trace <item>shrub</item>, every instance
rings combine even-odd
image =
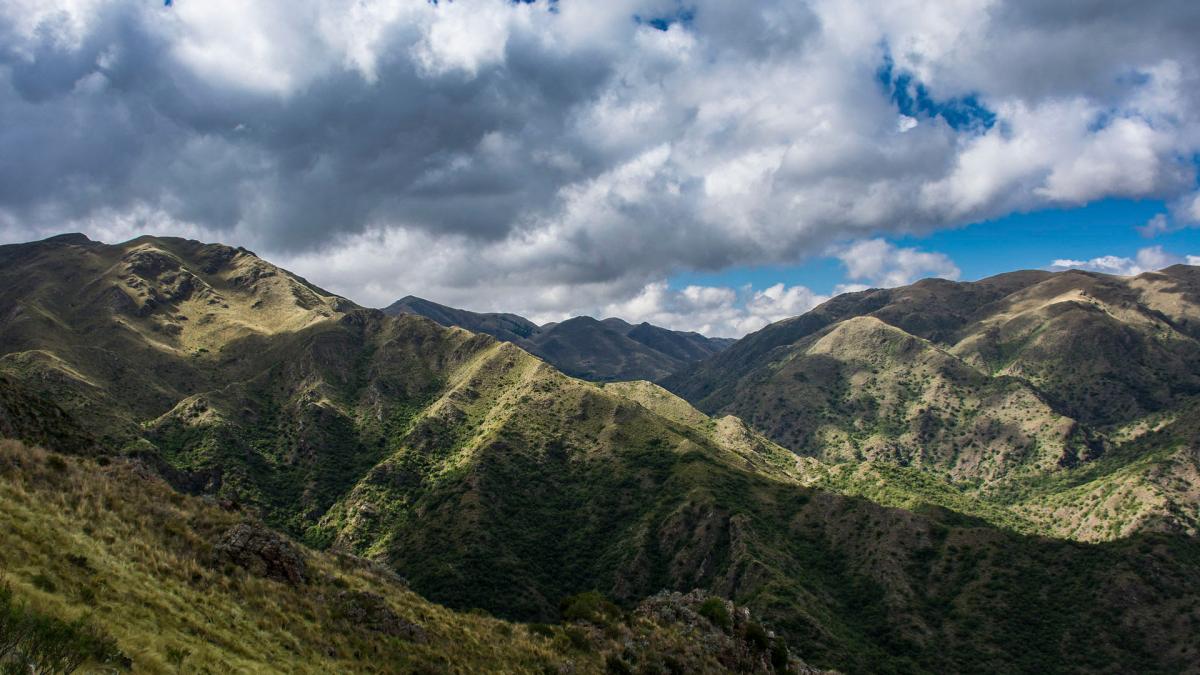
[[[713,624],[723,630],[728,631],[732,626],[732,620],[725,602],[719,598],[714,597],[710,597],[702,603],[699,609],[699,614],[707,619]]]
[[[771,662],[776,671],[782,672],[785,671],[790,661],[790,653],[786,644],[781,640],[775,640],[771,645],[770,652]]]
[[[592,647],[592,642],[586,629],[579,626],[566,626],[563,631],[573,648],[582,651],[590,651]]]
[[[191,654],[190,650],[176,646],[169,646],[166,651],[167,661],[178,671],[180,671],[184,662]]]
[[[764,627],[757,623],[749,622],[743,627],[743,638],[753,647],[760,651],[765,651],[771,646],[771,640]]]
[[[614,675],[631,675],[634,671],[632,667],[623,659],[617,655],[610,654],[605,658],[606,671]]]
[[[565,599],[560,606],[561,613],[565,621],[584,621],[601,626],[608,626],[620,619],[622,613],[620,608],[596,591],[589,591]]]
[[[51,578],[44,574],[39,572],[31,578],[31,582],[36,588],[49,593],[54,593],[58,588]]]

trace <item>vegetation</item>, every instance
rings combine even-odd
[[[358,558],[308,551],[308,580],[298,587],[218,562],[212,551],[222,532],[247,518],[205,499],[178,494],[135,462],[117,461],[103,466],[94,460],[64,457],[12,441],[0,441],[0,527],[6,534],[0,565],[9,580],[0,586],[0,668],[32,663],[36,672],[68,672],[79,666],[147,672],[474,672],[502,670],[512,672],[602,672],[610,658],[636,664],[660,662],[666,655],[687,672],[721,669],[722,651],[707,649],[704,634],[666,614],[622,613],[597,595],[569,604],[571,625],[528,627],[473,613],[457,613],[421,599],[387,569]],[[578,626],[603,620],[609,633]],[[38,584],[37,577],[51,578],[53,585]],[[803,665],[793,658],[782,670]]]
[[[1200,458],[1181,449],[1194,442],[1195,427],[1187,421],[1200,400],[1200,333],[1193,319],[1200,290],[1200,269],[1180,266],[1130,279],[1078,272],[1018,272],[970,283],[928,280],[906,287],[842,295],[803,316],[773,324],[663,384],[711,414],[736,414],[779,444],[834,467],[818,468],[810,483],[908,508],[925,501],[982,517],[992,523],[1022,531],[1089,541],[1108,541],[1147,530],[1200,534],[1195,502],[1200,496]]]
[[[614,317],[599,321],[590,317],[579,317],[540,327],[524,318],[513,314],[479,313],[451,308],[408,295],[383,310],[388,315],[412,314],[426,317],[446,326],[455,326],[510,342],[543,359],[564,373],[592,381],[658,380],[688,365],[717,353],[729,345],[731,340],[705,337],[696,333],[674,331],[644,323],[634,326]]]
[[[14,599],[12,589],[6,584],[0,584],[0,672],[54,672],[71,673],[83,665],[118,668],[130,666],[128,660],[118,649],[112,638],[82,617],[70,622],[43,614]]]
[[[1145,397],[1157,410],[1128,408],[1129,378],[1101,391],[1099,370],[1081,377],[1095,405],[1071,408],[1070,388],[1051,382],[1063,369],[1033,370],[1059,353],[1053,342],[1063,288],[1032,290],[1058,278],[1035,273],[968,285],[933,283],[836,299],[811,315],[769,328],[716,357],[692,392],[704,409],[747,413],[713,419],[654,384],[576,381],[515,346],[411,316],[392,317],[356,307],[238,249],[146,237],[113,247],[73,239],[0,248],[0,373],[13,385],[0,400],[4,432],[70,455],[9,448],[0,489],[0,528],[17,543],[0,552],[0,564],[22,605],[70,624],[88,611],[139,669],[332,671],[573,667],[584,672],[794,668],[789,645],[815,665],[856,672],[970,672],[1176,671],[1197,660],[1189,638],[1197,624],[1194,456],[1186,377],[1167,378]],[[314,546],[304,574],[259,575],[280,561],[245,559],[245,541],[279,542],[235,527],[260,520]],[[1172,341],[1140,362],[1182,354],[1184,337]],[[1104,316],[1130,316],[1114,299]],[[1101,409],[1113,413],[1111,425],[1094,422]],[[1006,345],[995,358],[985,341]]]

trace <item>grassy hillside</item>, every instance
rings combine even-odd
[[[681,668],[689,672],[728,670],[801,672],[805,666],[738,609],[704,595],[653,598],[627,614],[585,595],[564,606],[567,622],[556,626],[512,624],[480,613],[457,613],[419,598],[390,570],[357,558],[303,550],[304,579],[296,584],[268,578],[219,558],[221,537],[248,517],[210,501],[178,494],[136,463],[67,457],[0,439],[0,527],[5,533],[5,546],[0,547],[0,665],[17,656],[3,650],[22,623],[39,626],[38,636],[15,650],[42,659],[53,645],[59,666],[74,657],[89,668],[132,669],[138,672],[562,672],[604,672],[614,667]]]
[[[833,461],[872,446],[861,473],[802,459],[730,415],[714,419],[649,382],[596,384],[569,377],[513,345],[414,316],[390,317],[337,299],[244,251],[177,240],[140,239],[113,247],[71,238],[0,249],[0,314],[14,318],[0,325],[0,374],[16,384],[0,411],[12,434],[95,457],[111,455],[112,484],[159,496],[124,514],[166,512],[193,499],[145,491],[128,473],[158,474],[181,491],[210,496],[232,512],[209,505],[174,550],[208,552],[236,521],[255,516],[316,548],[368,557],[408,580],[413,591],[460,612],[478,608],[509,620],[552,621],[571,613],[567,599],[595,590],[619,603],[621,620],[553,634],[605,657],[588,662],[618,669],[693,648],[695,641],[636,637],[641,616],[694,616],[707,599],[661,594],[701,589],[750,607],[813,664],[855,672],[1074,672],[1095,670],[1176,671],[1196,659],[1187,638],[1196,627],[1197,542],[1142,519],[1119,541],[1097,546],[1025,535],[1058,513],[1037,510],[1043,477],[1066,475],[1046,463],[1093,439],[1036,387],[1016,376],[991,377],[927,336],[874,316],[826,322],[793,342],[769,348],[780,363],[754,373],[767,386],[772,372],[815,377],[814,368],[789,370],[788,359],[827,365],[823,381],[839,386],[838,409],[816,433],[847,438]],[[862,445],[893,425],[904,426],[913,405],[925,406],[933,439],[1028,437],[1035,445],[988,452]],[[737,664],[757,663],[776,643],[737,621],[733,633],[705,633]],[[1189,426],[1163,418],[1153,425],[1106,432],[1103,443],[1157,443],[1158,433],[1185,440]],[[1004,478],[1029,490],[978,502],[961,483],[984,489]],[[326,625],[312,593],[297,605],[306,625]],[[11,582],[20,594],[42,604],[28,567]],[[975,293],[981,308],[1018,284],[1012,278]],[[241,614],[245,621],[279,622],[279,611],[264,603]],[[347,574],[336,556],[319,555],[313,565],[329,574]],[[160,536],[147,529],[113,539],[125,547]],[[85,515],[112,508],[113,497],[87,497]],[[817,318],[856,302],[877,302],[868,295],[833,301]],[[318,646],[345,658],[338,631]],[[237,651],[218,634],[205,633],[195,640]],[[650,645],[640,654],[614,650],[627,639]],[[1182,497],[1173,469],[1156,480]],[[258,581],[229,589],[229,597],[259,592]],[[479,659],[531,659],[527,652],[486,655]],[[804,398],[818,402],[828,391],[814,384]],[[69,620],[73,607],[44,605]],[[35,547],[42,524],[22,535]],[[936,330],[967,321],[947,315]],[[1102,466],[1084,458],[1072,472]],[[408,616],[396,596],[393,613]]]
[[[1042,533],[1088,540],[1108,540],[1145,529],[1198,534],[1195,481],[1200,465],[1194,452],[1195,434],[1173,424],[1194,409],[1200,384],[1200,345],[1197,328],[1200,269],[1178,266],[1128,279],[1084,272],[1020,272],[968,283],[929,279],[907,287],[842,295],[803,316],[773,324],[664,384],[710,414],[734,414],[788,449],[829,463],[849,463],[832,483],[856,494],[879,494],[865,486],[851,486],[859,463],[914,468],[950,485],[946,505],[960,504],[997,522],[1021,522]]]

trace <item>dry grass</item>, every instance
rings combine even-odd
[[[180,495],[130,463],[98,464],[92,461],[60,456],[11,441],[0,441],[0,528],[5,544],[0,549],[0,568],[15,593],[38,610],[70,621],[84,615],[113,635],[138,672],[406,672],[426,670],[445,672],[536,672],[572,661],[581,672],[599,669],[598,655],[564,654],[561,642],[531,634],[526,627],[472,614],[460,614],[422,600],[395,579],[356,560],[309,553],[313,582],[298,588],[252,576],[235,569],[215,569],[205,562],[217,536],[241,518],[205,501]],[[346,588],[382,594],[400,618],[423,627],[430,638],[423,644],[366,632],[332,615],[326,598]]]

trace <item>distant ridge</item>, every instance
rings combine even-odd
[[[413,314],[425,317],[445,326],[454,326],[489,335],[513,343],[542,358],[567,374],[594,381],[642,380],[658,381],[686,367],[720,352],[735,342],[731,339],[709,338],[694,332],[674,331],[647,323],[631,324],[618,318],[599,320],[585,316],[540,326],[519,315],[507,313],[479,313],[450,307],[409,295],[382,310],[389,315]]]

